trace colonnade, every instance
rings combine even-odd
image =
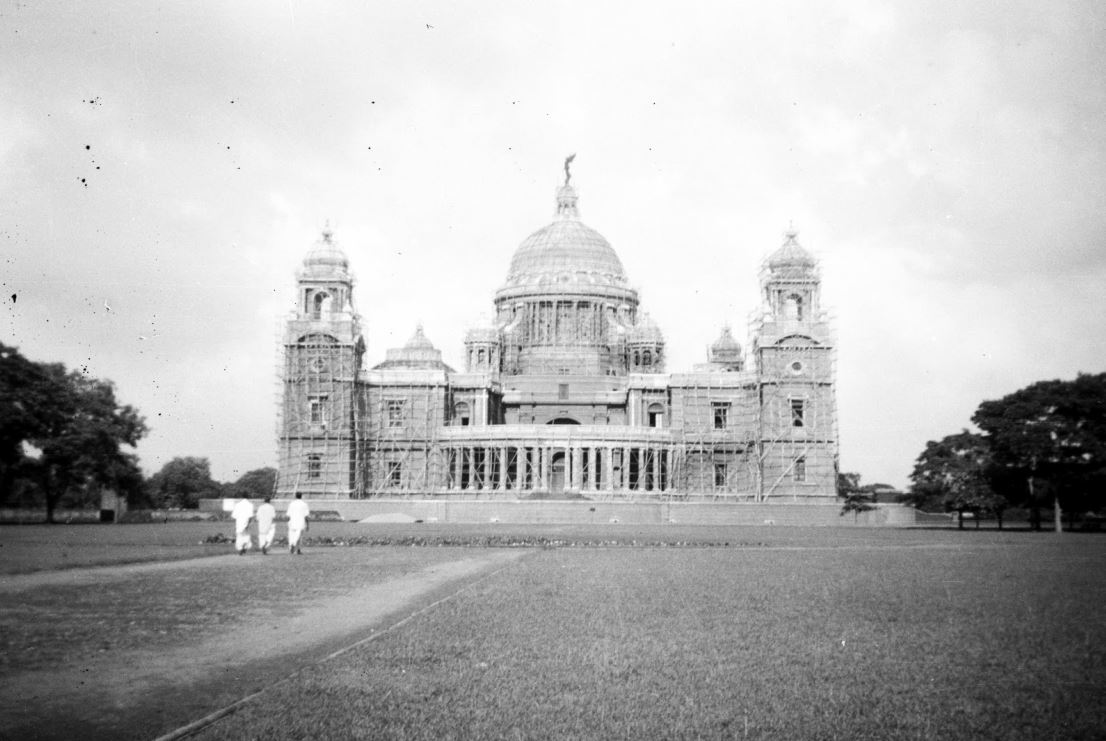
[[[565,491],[584,493],[592,492],[645,491],[668,492],[672,486],[672,473],[675,469],[675,451],[672,445],[625,445],[577,442],[564,444],[504,445],[457,445],[448,447],[448,472],[446,488],[452,492],[539,492],[558,493]]]

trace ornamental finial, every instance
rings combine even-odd
[[[570,169],[570,164],[573,162],[576,155],[573,153],[566,157],[564,162],[565,178],[565,186],[569,185],[570,180],[571,176]]]

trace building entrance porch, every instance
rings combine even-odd
[[[652,493],[666,493],[675,491],[681,457],[677,456],[680,446],[672,441],[668,430],[643,428],[619,435],[620,439],[603,439],[598,435],[578,433],[612,432],[610,427],[544,425],[540,428],[517,426],[499,426],[492,428],[446,428],[443,444],[447,469],[439,494],[500,498],[526,498],[531,495],[576,498],[580,496]]]

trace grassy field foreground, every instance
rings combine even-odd
[[[1106,602],[1106,540],[1092,536],[1034,537],[892,537],[884,533],[835,544],[829,533],[816,533],[804,546],[802,537],[738,548],[546,548],[379,639],[275,687],[201,733],[200,738],[432,738],[1043,739],[1102,738],[1106,728],[1106,627],[1102,607]]]

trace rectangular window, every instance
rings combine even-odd
[[[326,418],[325,410],[327,398],[326,396],[314,396],[309,398],[309,416],[311,425],[320,425],[325,424]]]
[[[713,416],[713,423],[714,429],[726,429],[728,424],[728,415],[730,404],[727,402],[712,402]]]
[[[403,426],[404,408],[404,400],[387,400],[387,417],[388,427],[396,428]]]
[[[717,488],[725,487],[727,483],[727,464],[723,463],[714,463],[714,486]]]
[[[389,487],[396,488],[400,487],[402,482],[402,463],[398,462],[387,462],[387,484]]]
[[[795,460],[793,470],[793,480],[796,482],[806,482],[806,464],[805,457],[800,457]]]
[[[322,457],[320,454],[309,454],[307,457],[307,478],[312,479],[317,479],[321,477]]]
[[[567,400],[569,397],[569,384],[558,384],[558,400]]]
[[[805,426],[804,405],[804,400],[800,399],[790,399],[791,417],[791,426],[800,428]]]

